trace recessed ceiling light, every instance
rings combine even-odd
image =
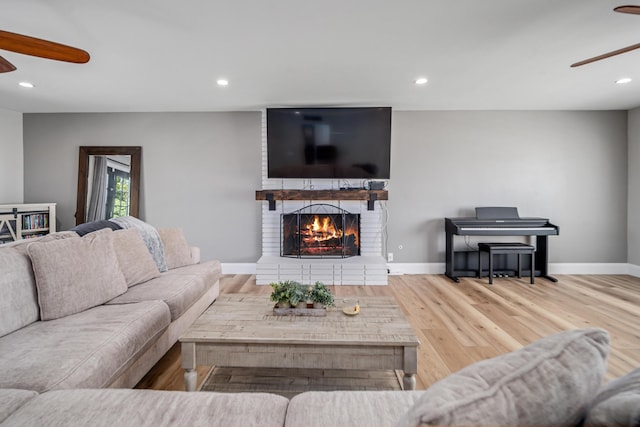
[[[625,84],[630,82],[633,80],[630,78],[621,78],[616,81],[617,84]]]
[[[217,82],[218,85],[221,86],[227,86],[229,83],[229,81],[225,79],[218,79]]]
[[[29,82],[23,81],[24,82],[19,82],[19,86],[26,88],[34,88],[35,86],[35,85]]]
[[[418,78],[414,81],[416,85],[423,85],[427,83],[428,81],[429,80],[425,77],[421,77],[419,78]]]

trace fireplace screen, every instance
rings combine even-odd
[[[301,258],[313,257],[342,258],[360,255],[360,215],[351,213],[331,205],[317,204],[308,206],[298,211],[281,215],[281,221],[282,225],[281,256]]]

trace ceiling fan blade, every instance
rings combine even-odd
[[[629,5],[625,5],[623,6],[619,6],[613,9],[617,12],[640,15],[640,6]]]
[[[0,30],[0,49],[7,50],[22,54],[60,61],[76,63],[85,63],[89,61],[90,57],[86,51],[65,45],[45,40],[18,34]]]
[[[0,73],[4,73],[9,72],[16,70],[16,67],[4,58],[0,56]]]
[[[623,48],[613,51],[591,58],[572,64],[571,67],[576,67],[584,65],[604,59],[624,53],[640,48],[640,43]]]

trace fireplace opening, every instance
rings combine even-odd
[[[342,258],[360,255],[360,214],[350,213],[335,206],[323,204],[313,204],[294,212],[281,215],[282,234],[281,245],[281,256],[301,258],[314,257]]]

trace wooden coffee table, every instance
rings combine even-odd
[[[235,367],[382,370],[400,370],[404,371],[403,386],[404,390],[414,390],[416,383],[418,338],[392,297],[357,297],[362,311],[356,316],[348,316],[341,311],[341,299],[336,298],[337,308],[330,308],[325,317],[287,316],[273,316],[273,304],[266,295],[225,294],[220,296],[217,300],[180,338],[186,391],[195,391],[197,380],[196,365]]]

